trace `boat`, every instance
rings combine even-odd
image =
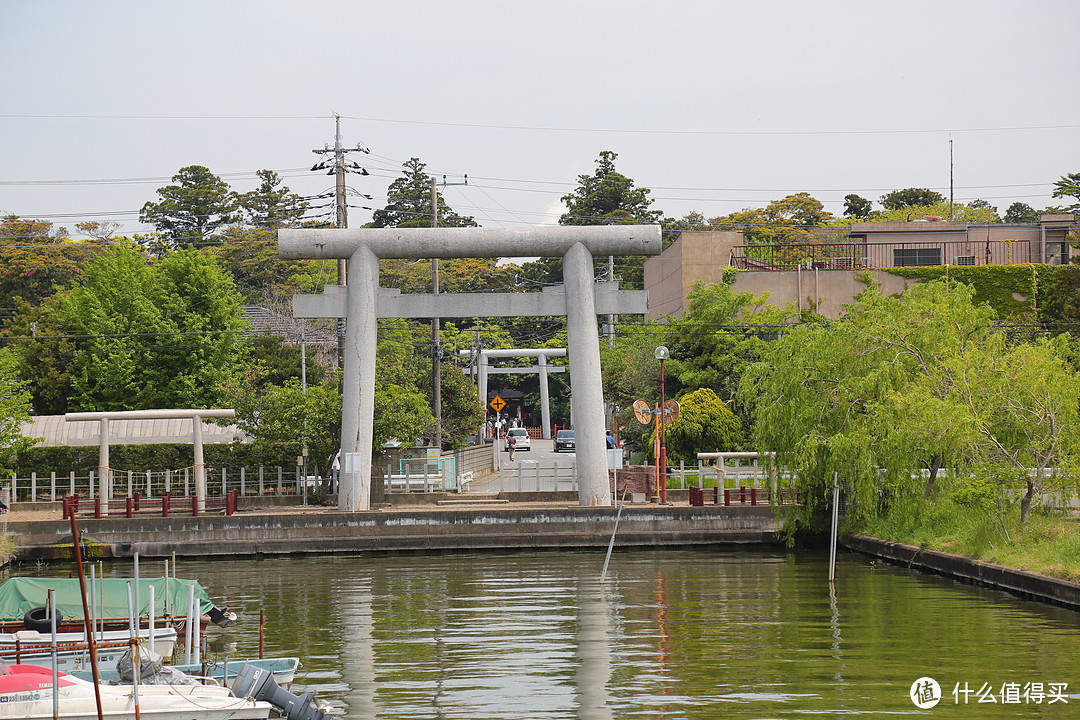
[[[190,593],[198,603],[202,630],[210,621],[224,628],[235,619],[235,615],[216,607],[205,590],[196,580],[170,577],[160,577],[135,579],[125,578],[98,578],[88,590],[87,601],[99,627],[103,625],[105,629],[127,629],[129,622],[129,582],[139,602],[136,614],[142,625],[147,625],[151,611],[162,625],[172,625],[179,632],[185,631]],[[84,607],[81,587],[78,578],[47,578],[13,577],[0,584],[0,632],[13,633],[23,629],[49,631],[52,623],[45,611],[49,590],[55,591],[59,628],[63,631],[79,631],[83,627]],[[155,596],[154,607],[150,608],[150,590],[152,586]]]
[[[103,717],[115,720],[216,720],[266,720],[273,707],[269,702],[234,696],[228,688],[211,685],[163,685],[111,686],[98,684]],[[54,693],[60,716],[66,720],[96,720],[98,712],[94,683],[60,672],[55,689],[52,669],[25,664],[0,668],[0,707],[4,707],[3,716],[28,720],[48,720],[53,718]]]
[[[9,664],[34,664],[52,668],[52,633],[42,633],[32,630],[21,630],[15,633],[0,634],[0,659]],[[57,668],[64,672],[72,672],[90,668],[89,646],[84,632],[61,633],[56,634]],[[120,657],[129,650],[132,642],[130,631],[116,631],[95,632],[95,647],[97,651],[99,667],[103,669],[114,668]],[[171,627],[158,627],[154,629],[153,651],[164,657],[171,657],[177,641],[177,631]],[[141,629],[138,634],[139,643],[149,643],[150,629]]]
[[[245,664],[258,668],[270,671],[277,686],[288,689],[294,680],[300,664],[299,657],[278,657],[246,660],[230,660],[226,662],[210,661],[203,663],[172,665],[166,666],[197,679],[204,678],[214,681],[227,687],[238,675]],[[123,682],[117,669],[113,668],[106,670],[99,670],[99,679],[103,682]],[[88,667],[71,674],[85,680],[92,680],[92,673]],[[148,676],[144,674],[141,679],[146,680]]]

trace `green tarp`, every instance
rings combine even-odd
[[[84,613],[78,578],[37,578],[17,577],[8,579],[0,587],[0,621],[22,621],[29,609],[47,606],[48,590],[55,589],[58,610],[63,618],[83,618]],[[172,616],[187,616],[188,588],[194,585],[194,596],[199,601],[202,614],[209,612],[214,606],[205,590],[195,580],[162,578],[140,579],[138,595],[140,604],[139,616],[149,615],[150,587],[155,587],[155,615],[160,618],[166,613],[166,600]],[[97,605],[96,616],[108,618],[129,618],[128,582],[131,583],[132,603],[135,596],[134,580],[116,578],[96,579],[95,597]],[[88,596],[88,605],[93,611],[94,605]],[[87,592],[90,593],[90,581],[87,579]]]

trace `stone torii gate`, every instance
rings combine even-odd
[[[655,255],[661,251],[661,228],[653,225],[618,226],[552,226],[517,229],[495,228],[421,228],[287,229],[278,231],[279,256],[284,259],[349,259],[348,287],[330,286],[323,295],[295,297],[296,318],[346,317],[341,454],[346,458],[339,493],[339,510],[357,511],[369,510],[373,429],[377,318],[566,316],[573,412],[577,426],[577,473],[580,505],[612,505],[607,474],[605,428],[597,314],[644,313],[647,309],[646,291],[619,291],[615,283],[594,283],[593,256]],[[531,257],[563,257],[564,285],[538,293],[403,294],[379,287],[379,259]]]
[[[528,349],[512,350],[500,349],[480,350],[477,354],[478,395],[481,406],[487,412],[488,374],[538,374],[541,400],[541,434],[543,439],[551,439],[550,408],[548,374],[567,371],[564,366],[547,365],[547,359],[551,357],[566,357],[567,352],[565,348],[547,348],[545,349]],[[534,357],[538,359],[538,365],[526,367],[492,367],[489,363],[489,358],[505,358]],[[472,356],[473,350],[462,350],[457,354],[463,357]]]

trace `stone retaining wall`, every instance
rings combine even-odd
[[[1080,610],[1080,584],[977,560],[963,556],[886,541],[866,536],[850,535],[841,539],[841,544],[850,549],[896,562],[908,566],[957,578],[965,581],[997,588]]]
[[[610,507],[596,508],[572,507],[518,508],[500,505],[485,507],[392,510],[387,512],[347,513],[332,511],[253,514],[249,515],[85,520],[80,522],[80,532],[94,557],[128,557],[138,552],[142,557],[268,555],[299,553],[344,553],[407,550],[470,550],[488,548],[606,547],[611,536],[616,510]],[[783,523],[768,507],[727,508],[723,507],[696,508],[652,505],[629,506],[624,510],[616,539],[617,546],[649,546],[776,542]],[[42,521],[9,524],[21,560],[58,559],[71,557],[70,525],[66,522]]]

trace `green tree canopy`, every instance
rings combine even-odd
[[[735,293],[727,282],[703,285],[698,282],[687,296],[688,304],[686,313],[675,323],[670,341],[672,360],[668,362],[669,372],[686,388],[708,388],[726,402],[735,400],[739,381],[748,365],[757,361],[769,342],[787,328],[797,317],[793,308],[778,308],[768,304],[768,293],[756,297],[750,292]]]
[[[973,306],[969,287],[931,283],[913,287],[899,297],[886,297],[871,286],[838,322],[798,326],[770,345],[760,361],[749,368],[741,383],[740,397],[753,419],[754,444],[759,451],[775,451],[777,464],[797,472],[808,498],[803,519],[808,520],[830,497],[833,473],[837,471],[854,490],[857,515],[875,513],[882,495],[892,488],[925,490],[914,479],[923,471],[965,463],[974,444],[972,426],[956,403],[953,360],[964,357],[988,331],[992,313],[986,306]]]
[[[426,171],[426,164],[414,157],[403,164],[404,170],[403,176],[394,180],[387,189],[387,204],[381,209],[375,211],[368,227],[431,227],[432,208],[431,203],[431,177]],[[478,225],[472,217],[458,215],[445,201],[441,194],[437,193],[438,221],[440,227],[461,227]]]
[[[266,384],[283,386],[287,381],[294,380],[300,381],[303,377],[301,348],[297,345],[287,343],[284,337],[273,335],[252,335],[244,340],[243,345],[247,354],[246,361],[249,365],[263,367],[267,373],[263,379]],[[307,383],[312,386],[321,384],[327,374],[325,368],[315,360],[314,353],[308,353],[305,364]]]
[[[822,203],[805,192],[799,192],[771,202],[764,208],[750,208],[710,219],[709,223],[717,229],[742,231],[748,244],[792,244],[810,242],[823,242],[814,230],[833,221],[834,216],[825,210]]]
[[[30,421],[29,411],[31,407],[30,394],[25,383],[18,375],[18,358],[10,348],[0,348],[0,472],[10,475],[12,458],[18,453],[32,446],[34,442],[21,435],[21,424]]]
[[[227,274],[223,273],[209,256],[192,249],[173,252],[153,264],[133,245],[116,245],[105,252],[86,268],[85,282],[58,296],[42,309],[43,324],[35,337],[21,340],[24,366],[39,383],[59,378],[34,377],[33,368],[42,353],[63,352],[67,387],[59,388],[33,384],[34,396],[51,394],[62,406],[50,408],[51,412],[216,406],[224,381],[236,372],[241,355],[240,336],[244,326],[239,296]]]
[[[906,222],[920,220],[926,217],[937,218],[948,220],[951,216],[953,221],[979,224],[999,222],[999,218],[996,213],[996,209],[984,203],[978,206],[974,204],[954,203],[951,207],[947,201],[941,201],[933,204],[921,205],[903,205],[881,211],[872,212],[864,221],[869,222]]]
[[[81,277],[83,264],[92,257],[98,248],[92,244],[72,241],[64,228],[53,229],[53,224],[45,221],[24,219],[10,213],[0,221],[0,306],[10,305],[12,298],[19,297],[33,304],[37,304],[57,290],[68,288]]]
[[[934,281],[912,287],[898,297],[887,297],[871,287],[843,317],[834,323],[796,328],[775,343],[745,375],[739,395],[753,412],[755,447],[776,452],[776,463],[795,472],[808,500],[801,519],[807,521],[828,502],[834,472],[852,492],[852,517],[857,520],[881,513],[894,498],[932,497],[938,469],[951,468],[955,477],[967,477],[973,468],[1001,467],[1001,477],[1028,477],[1025,468],[1036,468],[1036,476],[1027,481],[1027,505],[1038,498],[1049,468],[1073,469],[1080,449],[1074,417],[1080,404],[1080,376],[1067,360],[1068,340],[1029,343],[1008,338],[992,328],[993,311],[971,301],[974,292],[966,285]]]
[[[592,175],[579,175],[576,189],[560,199],[567,207],[567,212],[560,217],[559,225],[653,224],[659,222],[663,212],[649,209],[653,202],[649,189],[636,187],[632,179],[616,171],[615,164],[618,154],[612,151],[602,151],[596,161],[597,167]]]
[[[283,180],[273,171],[265,169],[256,172],[261,181],[258,189],[237,196],[237,202],[245,217],[247,223],[257,228],[269,230],[293,226],[299,223],[307,208],[307,203],[283,184]]]
[[[223,227],[240,222],[239,201],[229,185],[204,166],[192,165],[181,169],[171,180],[176,184],[163,187],[157,190],[160,201],[145,203],[140,214],[140,221],[154,226],[170,247],[182,247],[199,246],[218,241]]]
[[[944,202],[945,198],[939,193],[927,188],[909,188],[900,190],[895,190],[881,196],[880,201],[885,210],[895,210],[906,207],[932,205]]]
[[[559,225],[580,226],[624,224],[655,224],[661,221],[662,211],[649,209],[653,202],[648,188],[637,187],[632,179],[617,171],[614,164],[619,154],[606,149],[599,154],[596,170],[591,175],[579,174],[576,189],[561,198],[568,211],[560,216]],[[563,279],[561,258],[542,258],[522,265],[522,274],[527,282],[539,285],[560,284]],[[632,287],[642,287],[644,257],[616,257],[616,278]],[[597,274],[605,271],[604,259],[597,258]]]
[[[861,219],[867,217],[872,210],[872,203],[871,201],[856,194],[849,194],[844,197],[845,202],[844,207],[844,216],[856,219]]]
[[[1080,173],[1069,173],[1055,182],[1052,197],[1057,198],[1072,198],[1075,202],[1062,209],[1066,212],[1080,212]]]
[[[668,464],[676,464],[682,460],[688,465],[697,464],[697,452],[721,452],[737,450],[743,442],[743,424],[727,405],[710,388],[701,388],[678,396],[680,410],[678,418],[667,426],[665,444]],[[647,457],[653,459],[654,438],[656,430],[653,425],[649,441],[645,444]]]
[[[1039,214],[1033,207],[1021,202],[1014,202],[1008,208],[1004,217],[1004,222],[1017,224],[1038,222]]]
[[[292,295],[299,292],[310,293],[321,292],[324,285],[337,283],[337,263],[318,260],[283,260],[278,257],[276,233],[260,230],[239,230],[226,242],[208,248],[215,256],[220,267],[231,274],[239,291],[243,294],[249,304],[260,304],[266,302],[268,297],[291,302]]]
[[[341,398],[338,392],[338,377],[325,377],[322,382],[309,384],[305,393],[298,378],[291,377],[278,384],[267,382],[269,375],[265,367],[257,365],[248,368],[243,374],[226,381],[223,390],[224,402],[236,410],[236,424],[255,439],[255,444],[264,447],[286,448],[286,455],[299,456],[304,446],[308,445],[310,458],[322,465],[337,452],[339,445],[341,418]]]

